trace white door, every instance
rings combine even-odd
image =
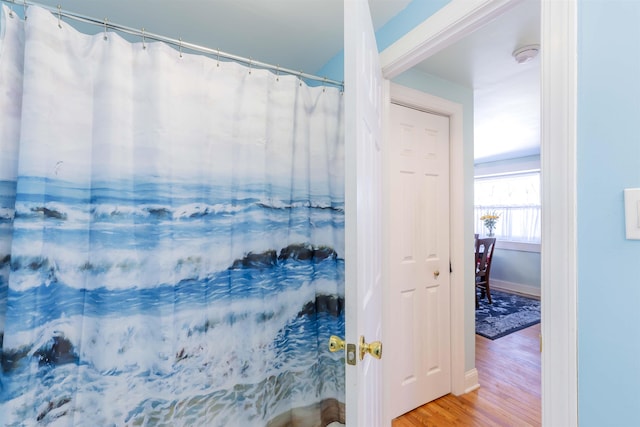
[[[345,276],[346,343],[356,344],[356,365],[346,365],[346,424],[350,427],[377,427],[382,425],[382,360],[377,360],[368,354],[360,361],[359,341],[362,336],[367,343],[381,339],[382,327],[381,251],[382,237],[381,206],[381,134],[382,78],[377,49],[367,0],[345,0],[344,16],[345,24],[345,146],[346,183],[345,194],[345,227],[346,231]],[[353,357],[347,346],[347,363]]]
[[[389,287],[389,333],[385,337],[387,347],[385,364],[392,367],[387,377],[389,381],[389,412],[392,419],[451,391],[449,215],[449,118],[398,105],[392,104],[390,108],[388,159],[390,183],[389,199]]]

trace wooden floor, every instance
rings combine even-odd
[[[476,367],[478,371],[480,388],[470,393],[460,396],[448,395],[420,407],[394,420],[392,427],[442,426],[541,426],[541,386],[539,340],[540,324],[492,341],[476,334]]]

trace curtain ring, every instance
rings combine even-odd
[[[179,57],[181,58],[183,57],[182,52],[182,39],[180,36],[179,41]]]
[[[249,61],[249,74],[253,73],[252,72],[252,59],[250,56]]]
[[[23,0],[24,17],[25,22],[26,21],[28,17],[27,14],[27,5],[26,0]]]
[[[217,67],[220,67],[220,50],[218,47],[217,52]]]
[[[280,68],[278,63],[276,70],[276,81],[279,81],[279,76]]]
[[[145,30],[146,29],[142,28],[142,44],[143,50],[146,50],[145,35]]]
[[[328,77],[324,77],[323,80],[323,92],[326,92],[327,78]]]
[[[12,18],[14,18],[14,15],[13,10],[11,5],[9,5],[9,9],[10,9],[9,13],[9,17]]]
[[[62,29],[61,20],[61,5],[59,4],[57,5],[58,15],[58,26],[61,30]]]
[[[299,86],[301,87],[303,82],[302,77],[302,75],[303,73],[301,69],[298,75],[299,81]]]
[[[105,16],[104,21],[104,31],[103,40],[107,41],[108,40],[107,31],[107,22],[108,20]]]

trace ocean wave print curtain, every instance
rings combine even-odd
[[[328,337],[344,332],[344,225],[342,100],[338,89],[306,86],[297,79],[197,55],[183,55],[161,43],[130,43],[113,33],[90,36],[79,33],[44,10],[30,6],[26,22],[4,9],[0,23],[0,294],[1,347],[0,418],[5,426],[321,426],[344,421],[344,355],[328,353]]]

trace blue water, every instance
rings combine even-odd
[[[0,418],[5,425],[100,426],[150,425],[185,426],[240,426],[263,425],[282,412],[333,397],[344,403],[344,363],[341,355],[327,352],[329,335],[344,335],[344,200],[325,191],[258,185],[237,187],[202,183],[170,183],[151,180],[95,183],[88,189],[69,182],[22,176],[17,183],[0,181],[0,320],[4,331],[0,385]]]

